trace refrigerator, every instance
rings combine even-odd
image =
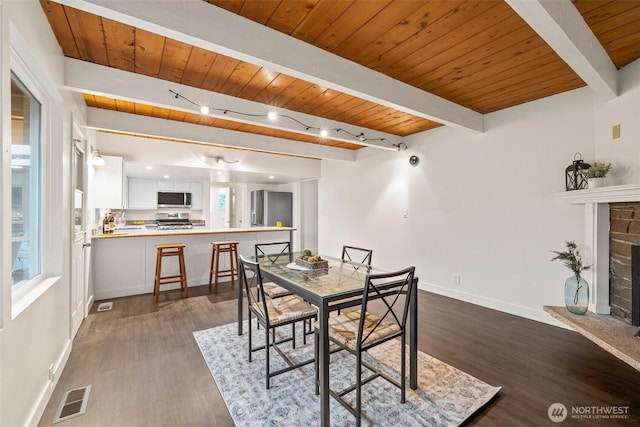
[[[251,226],[276,226],[278,221],[282,223],[282,226],[292,227],[293,194],[290,192],[282,192],[263,190],[251,191]]]

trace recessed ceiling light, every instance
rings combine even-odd
[[[271,176],[270,174],[269,179],[274,179],[275,178],[272,174]]]
[[[170,175],[164,175],[165,180],[166,179],[169,179],[170,177]]]
[[[201,114],[204,115],[208,115],[210,111],[209,107],[207,106],[201,106],[200,109]]]
[[[152,170],[154,168],[151,166],[146,166],[147,171],[148,170]]]
[[[327,137],[328,133],[329,132],[325,129],[321,129],[320,132],[320,136],[324,138],[325,137]]]
[[[269,120],[273,121],[277,118],[277,114],[273,111],[269,111],[267,116]]]

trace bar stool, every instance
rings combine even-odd
[[[211,290],[212,282],[214,285],[214,294],[217,294],[218,290],[218,279],[221,277],[231,277],[232,286],[235,286],[235,276],[238,272],[237,264],[238,260],[237,246],[238,242],[234,241],[226,241],[222,242],[212,242],[212,255],[210,268],[209,283],[208,289]],[[222,270],[220,268],[220,254],[223,254],[227,252],[230,256],[230,268]]]
[[[172,244],[164,244],[156,245],[157,253],[154,289],[155,302],[158,302],[160,291],[160,286],[163,285],[176,283],[180,283],[181,292],[183,293],[185,297],[188,297],[188,291],[186,271],[184,256],[184,250],[185,244],[177,243]],[[180,274],[169,276],[162,276],[162,261],[164,257],[178,256],[178,261]]]

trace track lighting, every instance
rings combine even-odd
[[[306,124],[291,116],[278,114],[274,111],[269,111],[266,116],[271,121],[276,121],[281,117],[295,122],[307,131],[315,131],[319,132],[320,137],[325,138],[329,135],[329,130],[338,133],[343,132],[349,135],[358,141],[364,143],[367,141],[379,141],[388,143],[398,149],[405,144],[401,142],[397,144],[395,144],[384,138],[367,138],[363,132],[356,134],[344,129],[338,128],[328,129],[324,129]],[[248,117],[265,117],[264,114],[256,114],[248,113],[226,109],[213,108],[213,109],[206,105],[201,106],[182,95],[170,89],[169,90],[176,99],[181,98],[199,108],[200,113],[203,115],[207,115],[212,111],[217,111],[223,115],[227,115],[231,114]]]

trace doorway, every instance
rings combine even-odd
[[[86,298],[88,294],[87,277],[85,264],[88,259],[87,253],[89,249],[88,236],[86,230],[87,223],[86,214],[87,193],[86,195],[87,180],[86,141],[75,121],[73,127],[71,161],[72,159],[71,193],[71,200],[72,204],[71,217],[72,231],[70,281],[70,333],[73,340],[87,312]]]

